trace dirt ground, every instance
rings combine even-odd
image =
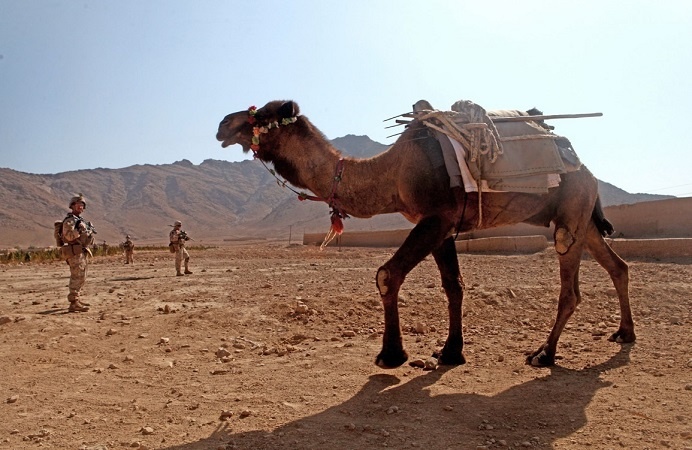
[[[467,290],[464,303],[465,365],[426,370],[408,365],[385,371],[373,365],[381,344],[383,313],[374,280],[376,270],[395,249],[326,248],[269,243],[257,243],[191,251],[192,276],[176,277],[171,254],[160,252],[136,252],[134,267],[113,256],[93,260],[83,294],[92,305],[89,313],[67,314],[68,267],[61,262],[0,267],[0,448],[7,449],[316,449],[424,448],[429,449],[630,449],[692,449],[692,262],[630,261],[631,294],[638,341],[625,346],[606,341],[617,328],[619,313],[615,293],[606,273],[590,259],[583,262],[580,279],[584,299],[560,339],[557,366],[538,370],[524,364],[525,354],[536,349],[546,337],[555,315],[558,290],[558,264],[552,250],[530,255],[508,256],[460,255]],[[400,311],[405,345],[411,359],[427,359],[447,335],[446,305],[434,263],[430,257],[410,274],[402,290]]]

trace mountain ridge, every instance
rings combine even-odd
[[[192,238],[209,240],[232,239],[251,237],[273,238],[308,232],[326,232],[329,227],[329,208],[324,202],[298,201],[296,193],[277,185],[277,179],[260,164],[251,160],[236,162],[208,159],[197,165],[184,159],[173,163],[157,165],[146,164],[114,169],[103,168],[76,170],[54,174],[31,174],[0,167],[0,200],[6,205],[20,205],[0,211],[0,248],[53,245],[52,236],[53,222],[66,216],[68,199],[77,192],[82,192],[88,200],[84,217],[96,225],[98,242],[120,243],[128,233],[137,242],[166,242],[169,228],[174,220],[181,220]],[[372,141],[366,136],[349,135],[332,140],[333,145],[349,157],[366,158],[385,151],[388,146]],[[345,224],[348,231],[357,231],[408,228],[412,225],[399,214],[388,214],[366,219],[349,218]],[[599,191],[604,206],[634,203],[675,197],[650,194],[631,194],[599,179]]]

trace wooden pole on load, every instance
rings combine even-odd
[[[529,115],[505,117],[487,116],[494,122],[523,122],[547,120],[555,119],[599,117],[603,116],[603,113],[598,112],[596,113],[564,114],[544,115]],[[384,120],[386,121],[394,119],[398,117],[412,118],[416,118],[417,114],[413,112],[409,112],[392,117]],[[384,128],[392,128],[398,126],[410,124],[413,120],[407,120],[397,119],[393,125]],[[404,132],[386,136],[389,138],[403,133]],[[463,121],[456,121],[452,118],[456,123],[467,123]]]
[[[603,116],[603,113],[598,112],[598,113],[567,114],[545,115],[530,115],[522,116],[500,117],[488,116],[494,122],[506,122],[529,121],[548,120],[552,119],[575,118],[594,117],[598,117]]]
[[[533,121],[557,119],[574,118],[599,117],[603,116],[603,113],[599,112],[595,113],[565,114],[543,115],[528,115],[504,117],[488,116],[493,122],[520,122]],[[385,128],[390,128],[410,123],[412,120],[405,120],[397,119],[394,124]],[[406,113],[386,120],[390,120],[396,117],[410,117],[415,118],[415,115],[411,113]]]
[[[596,113],[564,114],[544,115],[528,115],[504,117],[489,116],[493,122],[506,122],[525,121],[544,120],[570,118],[601,117],[603,113],[598,112]],[[408,112],[383,120],[387,121],[401,117],[412,118],[416,118],[417,114],[413,112]],[[407,121],[397,120],[396,122],[400,124],[403,123],[407,123]]]

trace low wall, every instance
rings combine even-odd
[[[548,239],[542,235],[527,236],[498,237],[456,240],[455,245],[458,253],[533,253],[541,251],[548,247],[549,243]],[[332,246],[363,247],[400,247],[411,230],[399,230],[368,232],[345,232],[328,245]],[[311,234],[305,233],[303,241],[303,245],[321,245],[325,234]]]
[[[534,253],[542,251],[549,246],[548,241],[545,236],[539,235],[533,236],[503,237],[496,237],[465,240],[460,240],[455,242],[457,253]]]
[[[692,258],[692,238],[630,239],[619,239],[606,239],[615,252],[626,260],[634,257],[657,258]],[[536,253],[544,250],[552,245],[552,239],[548,239],[542,235],[532,236],[511,236],[456,240],[455,245],[458,253],[518,254]],[[394,230],[390,231],[343,233],[338,239],[332,242],[329,246],[368,247],[400,247],[410,230]],[[321,245],[325,234],[305,234],[303,244],[308,245]]]
[[[604,208],[605,215],[615,228],[614,239],[608,240],[615,251],[624,258],[633,257],[650,257],[655,258],[692,256],[692,197],[671,199],[638,203],[630,205],[621,205]],[[477,231],[460,235],[456,243],[457,251],[471,253],[478,252],[495,253],[528,253],[540,251],[552,244],[552,228],[538,227],[525,224],[516,225]],[[411,230],[402,230],[359,232],[345,232],[329,245],[373,247],[399,247]],[[324,233],[305,233],[303,240],[304,245],[320,245],[324,238]]]
[[[628,205],[621,205],[605,207],[604,212],[607,219],[613,224],[615,231],[613,237],[630,239],[653,238],[692,238],[692,197],[644,202]],[[543,235],[552,240],[553,229],[525,224],[516,224],[518,225],[507,226],[490,229],[474,231],[467,234],[469,238],[481,238],[503,236]]]
[[[614,226],[615,230],[614,237],[635,238],[692,238],[692,197],[681,198],[635,203],[637,204],[611,206],[603,209],[607,218]]]
[[[662,239],[607,239],[612,249],[624,259],[635,257],[666,258],[675,257],[692,257],[692,239],[686,238],[666,238]]]
[[[409,228],[401,230],[370,231],[364,232],[345,232],[333,240],[329,245],[332,246],[364,247],[399,247],[403,242],[410,232]],[[321,245],[325,237],[326,233],[305,233],[303,237],[303,245]]]

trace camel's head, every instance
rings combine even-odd
[[[252,150],[256,153],[259,149],[259,143],[264,134],[272,132],[274,128],[293,122],[299,113],[298,105],[292,101],[273,101],[258,109],[254,107],[227,115],[220,123],[216,137],[222,144],[223,148],[239,143],[245,153]]]

